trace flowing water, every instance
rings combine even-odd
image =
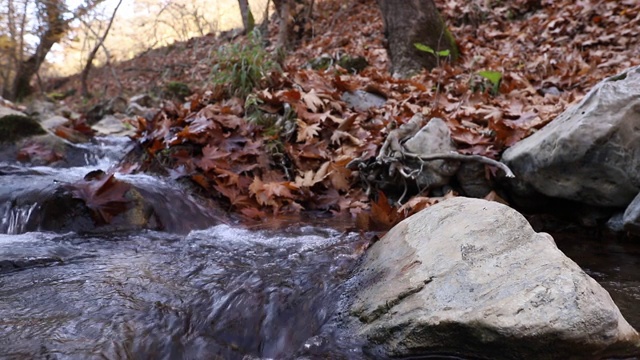
[[[322,343],[322,326],[329,323],[340,299],[340,288],[355,261],[359,236],[315,227],[301,227],[277,231],[252,231],[220,225],[181,236],[153,232],[99,237],[37,233],[0,237],[2,257],[21,263],[21,268],[9,267],[0,280],[0,357],[31,359],[35,357],[61,358],[232,359],[249,355],[272,358],[290,356]]]
[[[220,224],[205,214],[196,219],[199,208],[174,184],[167,180],[141,175],[128,175],[123,178],[147,191],[145,195],[166,206],[164,212],[173,213],[162,218],[176,233],[145,230],[99,233],[47,232],[39,200],[51,195],[59,183],[79,180],[90,170],[107,167],[122,156],[127,143],[105,139],[93,149],[85,164],[63,169],[5,164],[0,166],[0,247],[0,359],[246,359],[265,358],[352,359],[367,358],[358,339],[350,337],[335,320],[344,311],[341,297],[350,272],[358,258],[365,241],[358,233],[346,231],[336,220],[308,219],[272,229],[244,229],[237,225]],[[609,291],[631,324],[640,329],[640,248],[636,243],[593,239],[562,238],[561,234],[556,237],[559,246]]]

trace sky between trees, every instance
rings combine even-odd
[[[124,0],[118,10],[114,24],[105,42],[113,61],[127,60],[139,53],[152,48],[168,45],[176,41],[185,41],[192,37],[206,35],[207,33],[224,31],[243,26],[237,0],[166,0],[162,1],[148,0]],[[69,75],[81,71],[86,59],[86,55],[91,49],[95,40],[84,23],[76,22],[71,33],[63,42],[56,44],[47,58],[49,64],[46,75]],[[118,2],[117,0],[106,0],[96,11],[95,18],[90,24],[96,31],[103,29]],[[267,0],[254,0],[249,3],[257,17],[264,12]],[[105,51],[100,51],[95,66],[105,63]],[[70,0],[66,2],[72,9],[82,2],[78,0]]]

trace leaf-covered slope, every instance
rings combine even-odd
[[[116,67],[128,93],[147,91],[164,80],[181,81],[204,89],[192,97],[188,107],[168,103],[153,121],[140,121],[139,139],[148,155],[147,160],[159,161],[175,177],[188,177],[209,194],[249,217],[260,217],[266,212],[293,212],[306,209],[359,212],[368,207],[368,197],[362,189],[359,174],[346,166],[353,159],[374,157],[390,130],[391,124],[402,124],[417,113],[444,118],[460,152],[497,158],[504,149],[543,126],[602,79],[640,62],[640,4],[634,0],[612,1],[468,1],[456,0],[436,1],[462,51],[462,59],[454,64],[443,63],[441,67],[406,80],[393,79],[388,72],[381,17],[374,0],[349,1],[317,1],[312,18],[304,32],[310,35],[285,60],[283,73],[271,73],[266,86],[255,90],[251,100],[225,97],[220,91],[205,84],[215,58],[210,54],[227,40],[210,37],[192,40],[166,49],[155,50]],[[343,93],[358,89],[384,96],[387,100],[384,106],[363,111],[350,108],[342,99]],[[339,61],[345,54],[352,58],[363,56],[370,65],[357,74],[340,66]],[[322,56],[334,60],[326,70],[311,70],[307,64]],[[104,84],[108,93],[114,92],[109,73],[103,70],[93,84]],[[272,24],[267,38],[274,42],[278,29]],[[409,203],[424,206],[433,201],[414,201]]]

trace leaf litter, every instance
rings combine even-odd
[[[135,69],[152,60],[159,71],[190,63],[195,66],[170,74],[171,80],[201,85],[184,105],[167,103],[153,119],[137,118],[137,140],[148,156],[140,170],[151,170],[158,165],[172,177],[189,179],[206,194],[227,205],[230,210],[256,220],[270,214],[295,213],[304,210],[322,210],[359,216],[358,223],[387,227],[416,211],[440,201],[438,197],[417,196],[398,206],[391,206],[382,192],[372,199],[363,191],[357,171],[346,167],[351,160],[375,157],[391,128],[403,124],[418,112],[445,120],[460,153],[485,156],[496,160],[504,150],[547,124],[601,80],[640,63],[640,3],[634,0],[612,1],[527,0],[487,1],[435,0],[460,48],[463,58],[454,64],[445,62],[432,71],[424,71],[408,79],[396,79],[389,75],[381,15],[374,0],[347,1],[327,0],[316,2],[310,23],[312,36],[303,40],[284,60],[283,73],[269,73],[271,87],[255,89],[257,107],[245,107],[245,99],[225,98],[222,90],[206,86],[210,70],[205,61],[210,50],[225,41],[243,41],[244,37],[220,38],[208,36],[177,44],[182,50],[163,57],[158,49],[118,65],[120,70],[129,69],[134,73],[123,83],[128,92],[142,92],[153,86],[158,77]],[[309,65],[314,59],[324,56],[338,58],[344,55],[365,58],[369,66],[357,73],[333,64],[324,70],[313,70]],[[342,99],[343,93],[356,90],[366,91],[386,98],[384,105],[363,110],[351,108]],[[94,211],[105,221],[111,216],[111,205],[121,206],[110,194],[104,201],[99,197],[92,202]],[[96,71],[96,83],[103,83],[107,93],[113,90],[107,71]],[[275,44],[278,28],[272,23],[266,36],[270,43]],[[267,122],[248,121],[255,108]],[[76,196],[91,198],[78,188]]]

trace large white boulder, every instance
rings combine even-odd
[[[535,232],[523,216],[505,205],[484,200],[457,197],[432,206],[401,222],[369,249],[360,266],[350,312],[358,333],[366,338],[372,352],[385,357],[418,356],[434,352],[502,359],[589,359],[640,354],[640,337],[623,317],[607,292],[558,249],[550,235]]]
[[[626,207],[640,191],[640,67],[633,67],[616,76],[610,77],[597,84],[577,105],[571,107],[539,131],[506,150],[501,160],[511,168],[518,178],[544,195],[578,201],[592,205],[601,206]]]

